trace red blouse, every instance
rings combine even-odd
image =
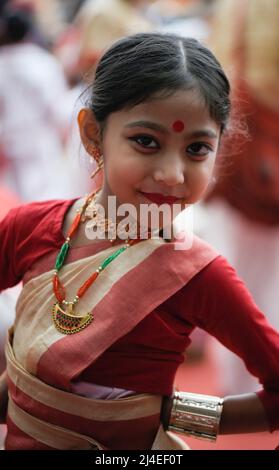
[[[257,393],[266,411],[271,430],[279,429],[279,335],[269,324],[254,302],[251,296],[233,269],[223,257],[219,256],[201,271],[185,286],[152,312],[131,331],[115,343],[95,362],[80,375],[78,379],[106,386],[117,387],[138,392],[171,394],[175,374],[179,365],[183,360],[183,353],[190,343],[189,335],[196,325],[205,330],[244,360],[247,368],[263,385],[263,390]],[[40,258],[58,253],[64,241],[62,227],[65,214],[75,200],[60,201],[55,200],[24,205],[10,211],[6,218],[0,222],[0,290],[10,287],[27,278],[28,274],[34,263],[38,265]],[[92,254],[107,247],[107,241],[92,245]],[[71,248],[70,253],[76,251],[76,258],[78,248]]]

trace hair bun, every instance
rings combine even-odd
[[[28,34],[32,27],[32,18],[29,12],[17,9],[5,8],[1,15],[1,19],[5,25],[6,32],[5,35],[10,43],[21,41]]]

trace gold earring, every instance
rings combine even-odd
[[[90,147],[90,151],[89,152],[90,154],[94,159],[97,163],[97,165],[101,158],[101,153],[99,148],[95,146],[94,147]]]
[[[98,162],[97,160],[97,167],[90,176],[91,179],[93,179],[99,172],[103,167],[103,158],[100,158]]]
[[[103,166],[103,159],[99,148],[95,146],[93,147],[87,147],[86,149],[87,151],[95,161],[97,163],[97,167],[91,175],[90,178],[93,179]]]

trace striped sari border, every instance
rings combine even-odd
[[[144,394],[137,395],[115,400],[97,400],[84,397],[54,388],[38,379],[27,372],[15,359],[9,340],[6,345],[6,352],[8,376],[15,386],[31,398],[51,408],[67,413],[88,419],[98,421],[122,421],[142,418],[160,413],[162,397],[158,395]]]

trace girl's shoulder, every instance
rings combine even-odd
[[[7,215],[2,222],[2,225],[9,227],[12,226],[14,234],[18,242],[22,242],[26,239],[37,237],[47,238],[49,242],[53,241],[54,244],[59,243],[63,237],[62,229],[63,221],[68,211],[75,201],[75,199],[68,200],[54,200],[34,202],[20,205],[12,209]]]
[[[62,228],[64,219],[68,211],[74,203],[75,199],[71,200],[54,200],[30,203],[21,205],[11,209],[0,223],[0,264],[6,274],[5,282],[0,280],[0,290],[4,288],[10,287],[21,281],[23,277],[30,267],[40,258],[53,252],[58,250],[64,240]]]

